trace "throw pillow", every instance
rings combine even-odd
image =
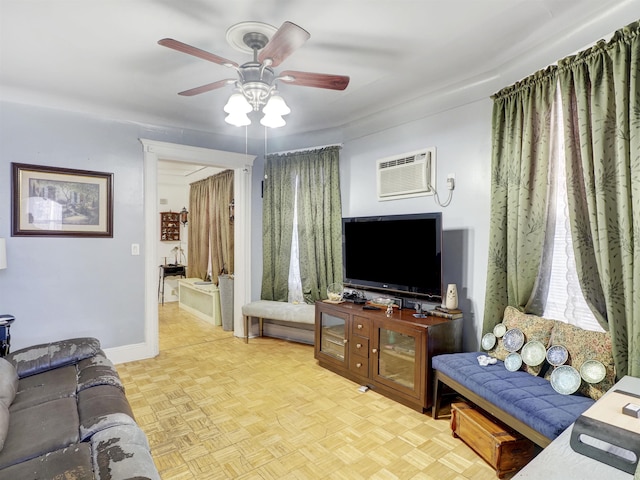
[[[566,363],[579,371],[583,363],[588,360],[598,360],[605,366],[606,372],[605,378],[601,382],[593,384],[582,381],[578,392],[593,399],[597,400],[615,384],[616,371],[612,351],[612,342],[609,332],[588,331],[561,321],[555,321],[551,341],[552,345],[563,345],[569,353],[569,357]],[[550,377],[552,369],[544,377]]]
[[[2,404],[8,408],[14,400],[18,386],[18,376],[14,366],[4,358],[0,358],[0,404]]]
[[[511,306],[507,306],[504,313],[503,322],[508,330],[517,328],[523,332],[525,339],[525,343],[534,340],[540,341],[546,348],[550,344],[551,333],[554,326],[554,321],[530,314],[526,314]],[[504,346],[501,337],[493,349],[488,352],[490,356],[504,361],[504,360],[509,353]],[[523,363],[523,369],[527,372],[535,376],[539,374],[545,362],[536,366],[529,366]]]

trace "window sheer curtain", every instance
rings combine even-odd
[[[490,239],[483,330],[487,332],[500,322],[507,304],[525,311],[540,314],[546,294],[546,281],[551,267],[542,261],[545,245],[552,241],[554,213],[554,188],[550,180],[552,164],[550,160],[554,150],[552,142],[553,113],[557,74],[556,68],[551,67],[495,94],[492,118],[492,169]]]
[[[217,284],[219,274],[223,272],[228,273],[234,273],[234,249],[233,226],[229,216],[229,206],[233,199],[233,184],[234,172],[230,169],[223,172],[191,184],[189,207],[189,276],[205,279],[210,269],[212,281]]]
[[[640,376],[640,80],[640,22],[636,22],[616,32],[609,42],[601,42],[589,49],[559,62],[559,77],[565,126],[565,154],[569,175],[567,184],[571,231],[573,236],[576,264],[581,286],[588,304],[603,328],[611,332],[617,376],[629,375]]]
[[[261,298],[266,300],[289,301],[289,276],[292,259],[292,244],[294,221],[297,225],[298,249],[298,261],[300,272],[302,295],[305,302],[310,303],[326,297],[327,285],[342,280],[341,222],[341,205],[339,175],[339,147],[335,146],[317,150],[267,156],[265,164],[265,176],[263,206],[263,273]]]

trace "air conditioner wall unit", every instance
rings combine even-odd
[[[377,192],[378,200],[382,201],[420,196],[433,195],[433,188],[435,188],[435,174],[436,152],[435,146],[424,149],[384,158],[376,161]]]

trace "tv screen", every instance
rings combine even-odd
[[[440,212],[433,213],[398,215],[343,218],[342,238],[343,242],[344,282],[346,286],[357,288],[367,288],[426,298],[441,302],[442,292],[441,274],[442,218]]]

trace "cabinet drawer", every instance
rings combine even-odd
[[[371,324],[371,320],[367,318],[356,316],[354,316],[351,325],[351,332],[353,335],[357,335],[368,338],[370,337]]]
[[[358,335],[352,335],[350,342],[350,353],[353,355],[357,355],[363,357],[368,358],[369,354],[369,339]]]
[[[368,358],[358,355],[350,355],[349,360],[349,370],[354,373],[355,373],[364,377],[369,377],[369,362]]]

